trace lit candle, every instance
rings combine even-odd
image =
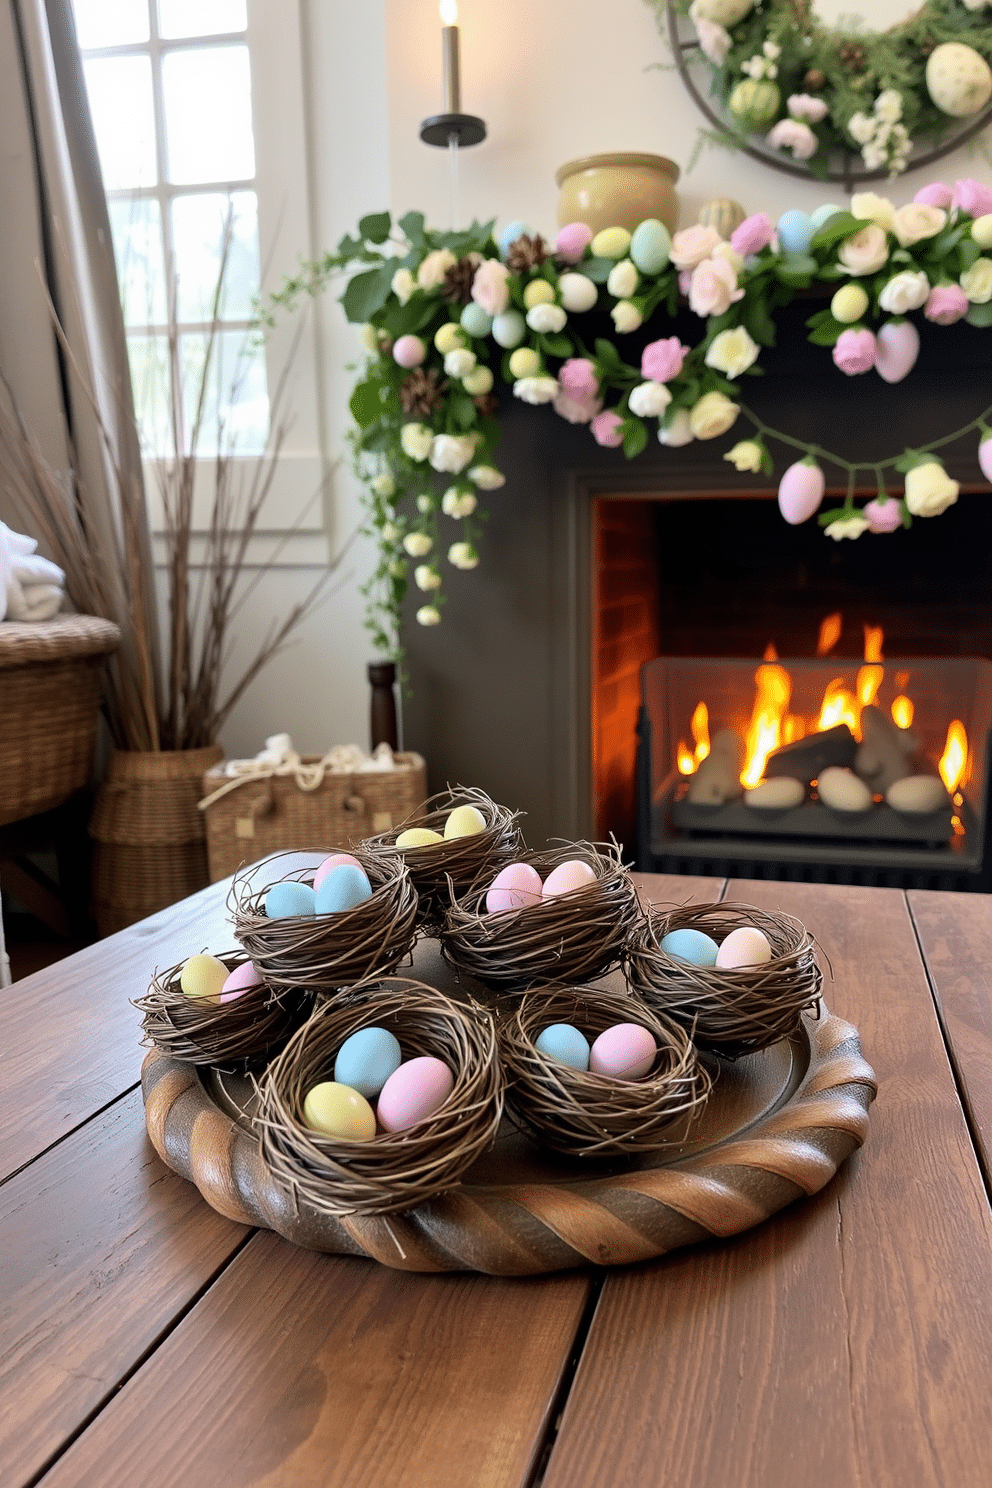
[[[457,114],[461,112],[459,66],[459,41],[457,23],[457,0],[440,0],[439,10],[442,23],[444,112],[448,114]]]

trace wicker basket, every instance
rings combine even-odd
[[[202,1066],[230,1066],[259,1060],[281,1047],[310,1009],[309,1000],[299,993],[281,994],[262,982],[253,986],[231,1002],[216,1004],[186,997],[181,988],[182,962],[164,971],[155,970],[146,995],[132,1002],[143,1014],[143,1042],[179,1059]],[[243,952],[228,952],[219,957],[231,973],[246,961]]]
[[[69,615],[42,622],[1,622],[0,631],[0,825],[32,816],[60,805],[89,782],[92,769],[105,658],[117,649],[121,634],[115,625],[98,617]]]
[[[319,785],[313,790],[302,790],[293,776],[243,777],[236,785],[218,769],[211,769],[202,779],[209,870],[211,882],[229,876],[243,865],[284,850],[327,851],[352,846],[373,833],[387,831],[421,807],[426,795],[426,766],[422,757],[414,753],[397,753],[395,769],[387,771],[325,772]],[[210,796],[226,783],[233,787],[207,804]],[[318,755],[303,758],[304,767],[319,763]]]

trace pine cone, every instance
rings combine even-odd
[[[827,80],[825,72],[819,68],[811,68],[806,73],[803,80],[804,87],[811,93],[817,93],[825,87]]]
[[[468,257],[459,260],[445,273],[442,290],[444,299],[450,303],[467,304],[471,298],[471,292],[476,266]]]
[[[856,72],[863,69],[866,58],[865,47],[855,42],[847,42],[840,47],[838,55],[840,61],[848,70]]]
[[[496,413],[499,405],[497,397],[492,392],[484,394],[480,394],[473,397],[473,403],[478,413],[483,417],[490,416]]]
[[[447,382],[441,382],[436,369],[424,370],[418,367],[412,370],[399,386],[400,399],[405,413],[418,418],[428,417],[443,405]]]
[[[531,268],[539,268],[550,256],[547,245],[539,233],[532,237],[522,235],[517,237],[511,245],[506,255],[506,264],[512,274],[520,274]]]

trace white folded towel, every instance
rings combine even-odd
[[[37,541],[29,536],[15,532],[0,521],[0,620],[6,618],[16,621],[40,621],[52,618],[61,608],[65,575],[59,566],[36,553]]]

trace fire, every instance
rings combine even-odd
[[[953,719],[949,726],[944,750],[938,765],[939,774],[949,794],[953,795],[964,774],[968,756],[968,739],[963,723],[957,719]]]
[[[884,669],[881,665],[869,664],[859,669],[856,680],[855,689],[860,707],[864,707],[874,703],[876,697],[884,677]]]
[[[795,742],[805,737],[806,733],[806,721],[800,716],[788,713],[783,721],[782,734],[783,743],[787,744]]]
[[[829,654],[839,639],[842,631],[843,617],[839,611],[826,617],[821,623],[816,650],[817,657],[823,657]]]
[[[774,642],[770,641],[767,645],[763,654],[763,661],[768,662],[774,662],[778,660],[778,653],[776,648]]]
[[[836,678],[829,683],[825,691],[818,720],[815,726],[817,731],[824,731],[840,724],[847,724],[855,734],[859,735],[860,706],[857,697],[844,686],[843,678]]]
[[[766,663],[759,667],[755,675],[756,695],[753,711],[746,737],[746,766],[740,777],[741,783],[749,789],[761,780],[768,755],[782,744],[782,722],[791,697],[791,678],[788,672],[779,665]]]
[[[677,766],[680,773],[687,776],[694,772],[696,765],[694,754],[687,746],[684,740],[680,739],[677,750]]]
[[[874,663],[883,661],[882,648],[884,633],[882,627],[875,627],[865,624],[863,628],[864,634],[864,661]]]
[[[912,725],[914,714],[914,703],[906,696],[901,694],[893,700],[891,707],[891,716],[898,727],[902,729],[909,729]]]
[[[694,764],[696,768],[710,753],[710,742],[708,726],[708,711],[705,702],[700,701],[693,714],[690,727],[695,745],[694,756]]]

